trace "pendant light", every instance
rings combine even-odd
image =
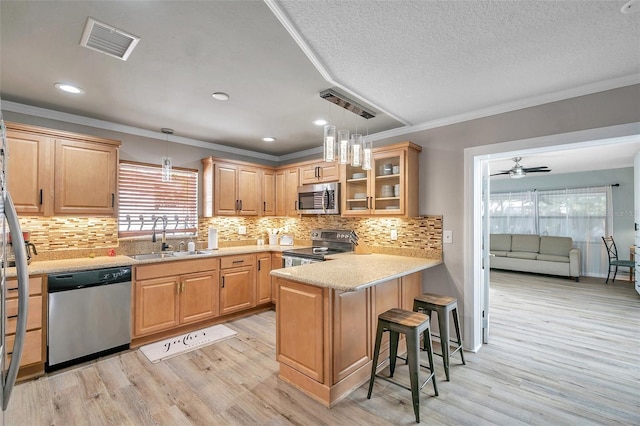
[[[356,133],[351,135],[350,143],[351,159],[351,167],[362,167],[362,148],[363,138],[361,134]]]
[[[336,126],[328,124],[324,126],[324,137],[323,141],[324,153],[324,162],[332,162],[336,160]]]
[[[349,164],[349,130],[344,129],[338,131],[338,162],[341,164]]]
[[[363,146],[362,169],[365,170],[371,170],[372,163],[373,143],[370,141],[363,139],[362,148]]]
[[[171,182],[172,162],[171,157],[169,157],[169,135],[173,133],[173,129],[167,128],[162,128],[160,131],[166,135],[167,146],[166,148],[167,152],[167,156],[162,158],[162,182]]]

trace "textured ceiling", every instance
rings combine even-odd
[[[28,107],[39,107],[141,129],[163,138],[160,127],[174,128],[176,137],[212,146],[224,145],[276,156],[318,147],[322,131],[310,122],[324,116],[339,126],[371,133],[373,138],[428,127],[447,120],[452,122],[640,82],[640,13],[622,14],[619,10],[626,1],[313,1],[5,1],[0,1],[0,94],[4,102],[2,108],[16,111]],[[88,16],[141,37],[140,42],[126,63],[78,46]],[[379,113],[373,120],[360,119],[319,98],[318,92],[336,85]],[[87,93],[76,97],[56,91],[52,85],[59,80],[79,84]],[[226,91],[232,98],[224,103],[210,99],[214,91]],[[261,142],[263,136],[277,137],[274,143]]]

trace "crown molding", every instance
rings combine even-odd
[[[0,107],[3,110],[48,119],[91,127],[149,138],[165,140],[167,139],[167,135],[161,132],[152,131],[132,126],[115,123],[63,112],[32,106],[9,101],[2,101]],[[217,144],[175,135],[169,135],[168,140],[177,143],[236,155],[245,156],[262,159],[274,162],[279,162],[280,157],[269,154]]]

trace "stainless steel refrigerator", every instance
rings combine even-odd
[[[0,216],[1,220],[0,241],[0,259],[2,263],[0,270],[0,364],[2,368],[2,373],[0,391],[0,399],[2,403],[2,411],[0,415],[0,425],[4,425],[6,420],[10,423],[10,419],[5,418],[5,412],[9,406],[11,394],[16,380],[23,349],[26,330],[28,299],[28,283],[27,256],[23,236],[14,206],[7,188],[6,175],[6,170],[9,165],[9,155],[7,148],[5,127],[1,110],[0,113],[0,134],[1,138],[0,153]],[[6,294],[5,285],[8,260],[8,246],[9,233],[10,233],[14,250],[15,265],[18,283],[18,313],[15,338],[14,348],[6,348],[6,313],[5,300]],[[7,366],[7,355],[10,351],[11,355],[10,362]]]

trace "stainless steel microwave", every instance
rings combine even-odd
[[[335,182],[331,183],[326,183],[298,186],[297,203],[298,213],[303,214],[339,214],[339,183]]]

